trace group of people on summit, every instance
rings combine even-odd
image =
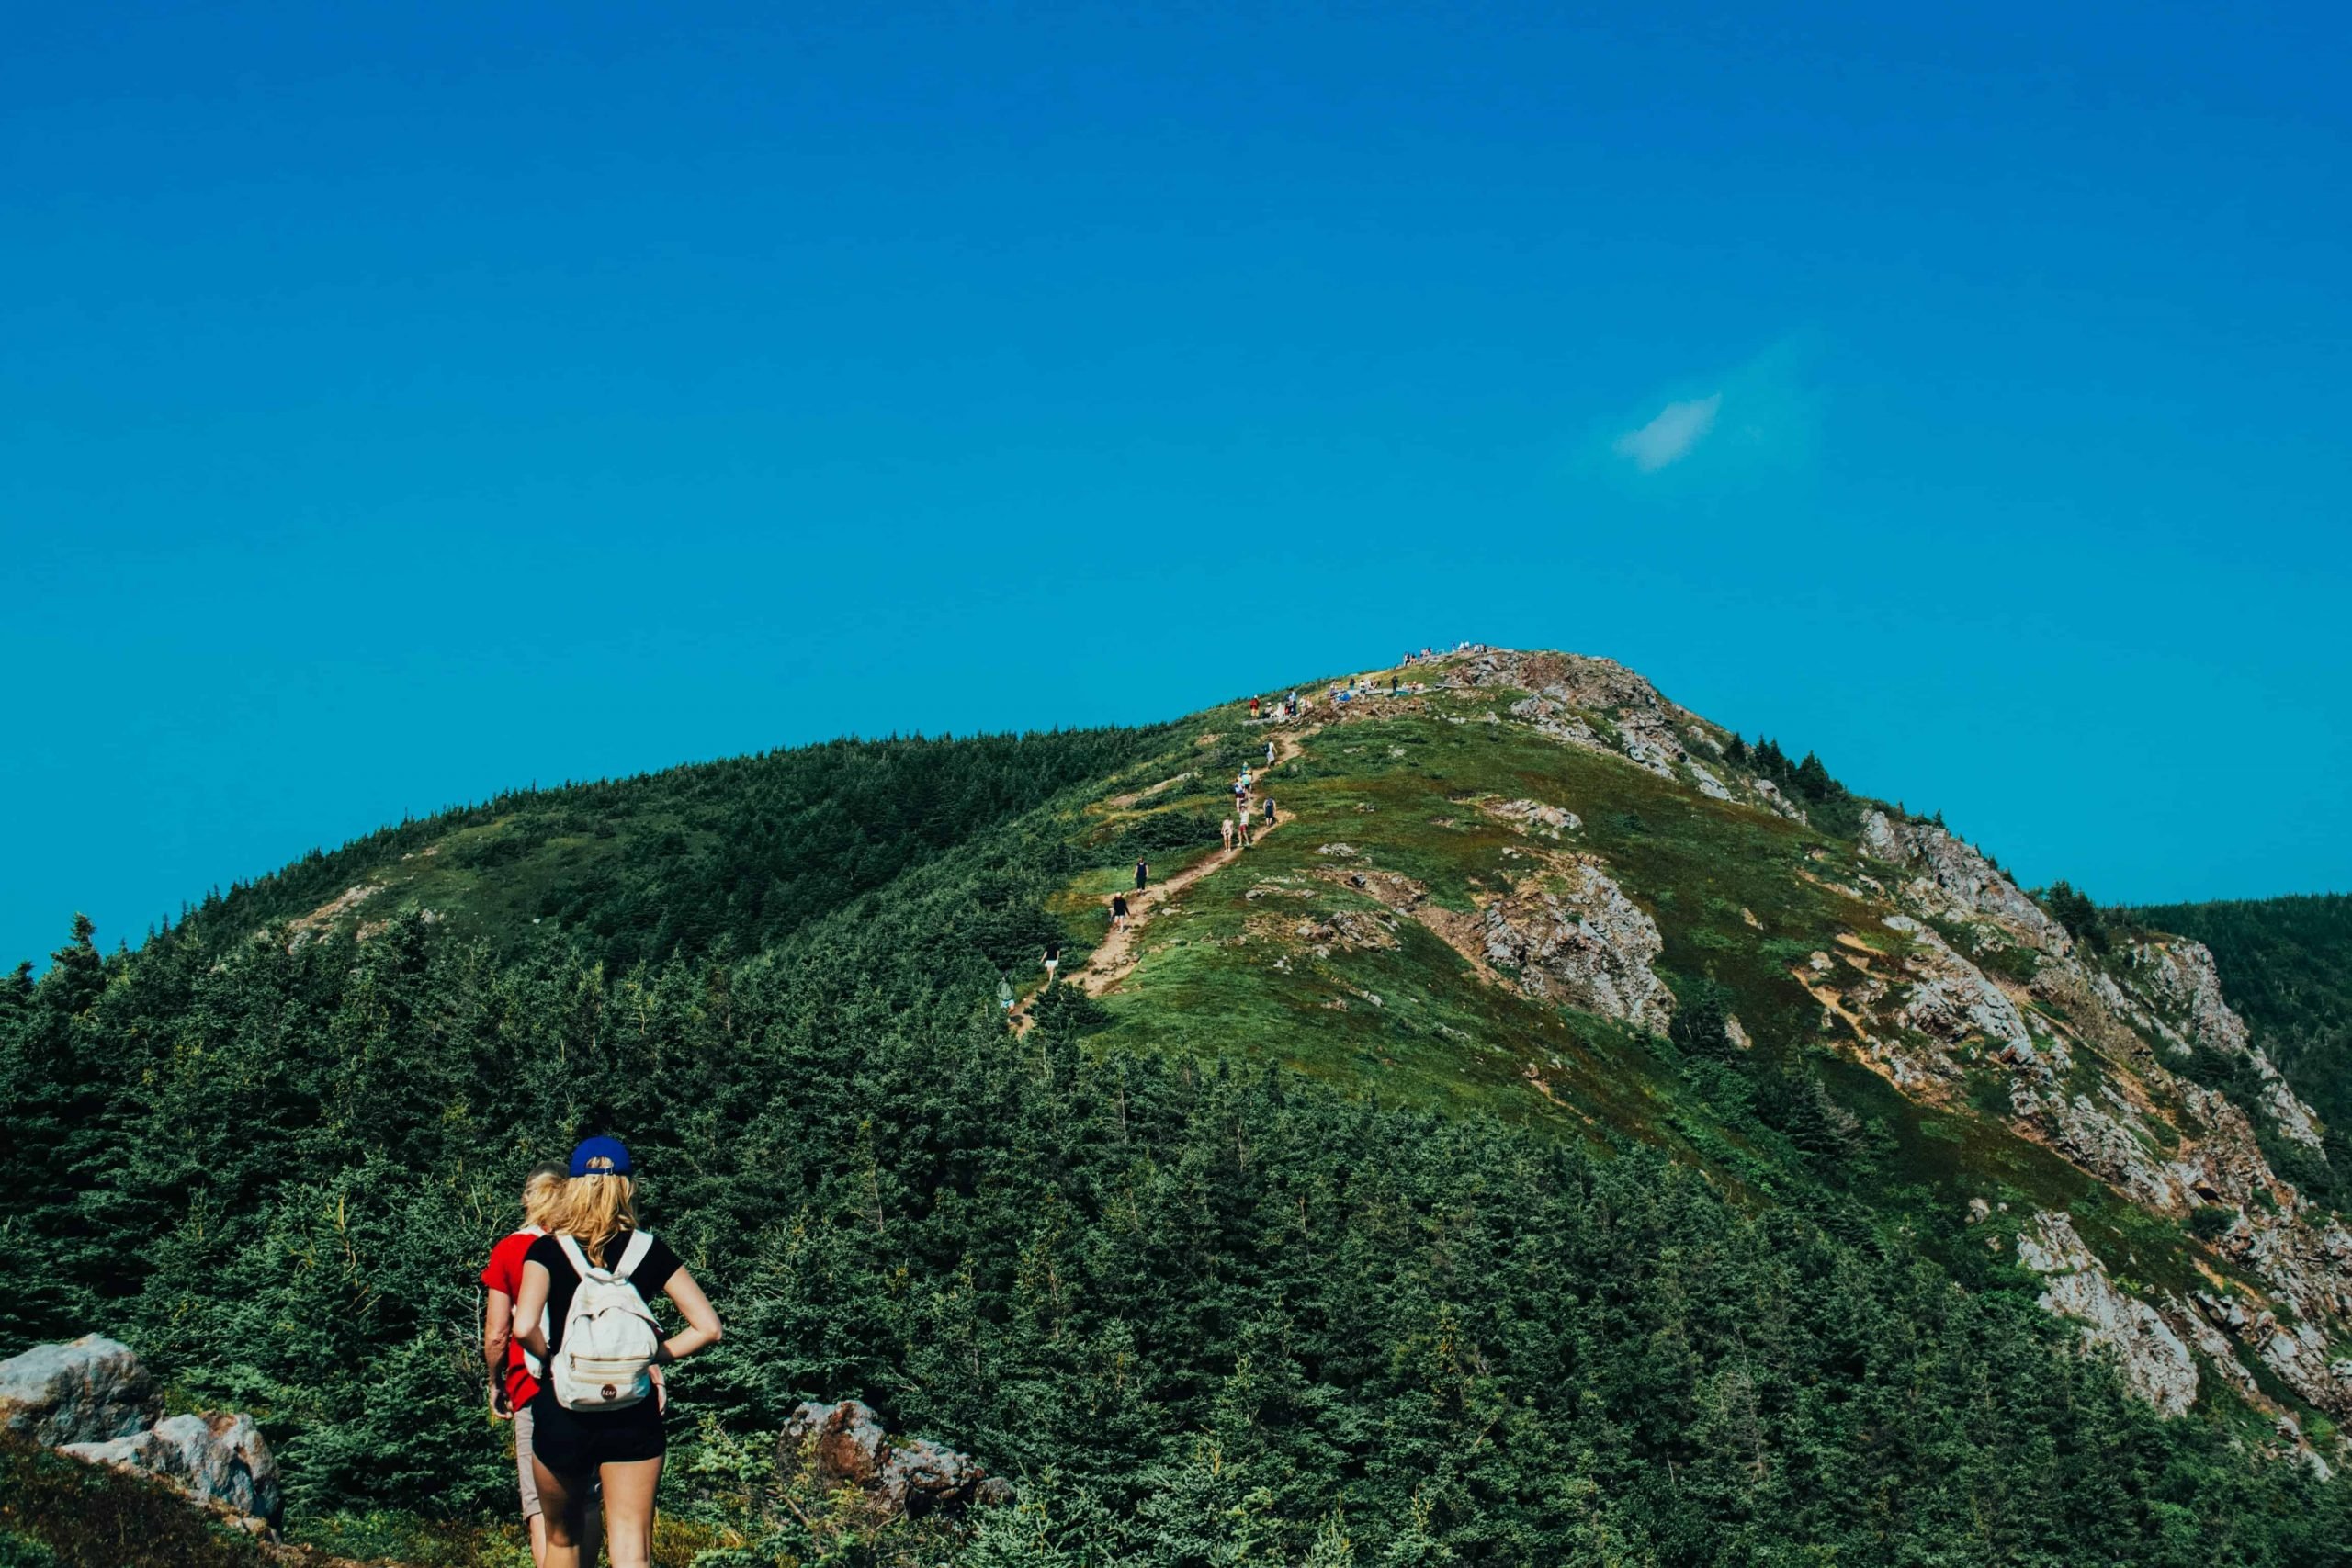
[[[581,1142],[566,1163],[534,1167],[522,1190],[523,1225],[496,1244],[480,1278],[485,1292],[483,1343],[492,1415],[513,1422],[521,1504],[536,1568],[582,1568],[595,1562],[599,1535],[614,1568],[649,1568],[655,1497],[666,1453],[667,1367],[721,1339],[721,1323],[706,1294],[674,1251],[639,1222],[632,1157],[618,1139],[599,1136]],[[666,1337],[647,1303],[654,1296],[667,1296],[686,1325]]]

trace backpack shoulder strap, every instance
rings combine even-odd
[[[579,1277],[584,1280],[592,1278],[594,1269],[573,1236],[559,1233],[557,1239],[560,1248]]]
[[[639,1230],[632,1233],[629,1240],[612,1271],[618,1278],[629,1280],[649,1252],[654,1239],[650,1232]]]

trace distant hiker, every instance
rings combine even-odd
[[[1052,944],[1046,947],[1043,953],[1043,965],[1046,974],[1046,985],[1049,989],[1055,982],[1060,957],[1058,944]]]
[[[1250,718],[1255,721],[1260,716],[1260,698],[1254,695],[1250,698]]]
[[[1250,846],[1250,820],[1245,802],[1237,825],[1237,835],[1240,848],[1245,849]]]
[[[1270,768],[1274,765],[1276,749],[1274,743],[1270,739],[1266,745],[1265,755],[1266,765]]]
[[[540,1364],[516,1343],[513,1331],[514,1301],[520,1294],[525,1258],[534,1241],[544,1235],[566,1181],[566,1166],[548,1161],[530,1169],[522,1190],[524,1226],[497,1242],[479,1278],[485,1291],[483,1351],[490,1376],[490,1407],[494,1417],[513,1420],[520,1499],[535,1568],[543,1568],[548,1540],[542,1505],[534,1474],[534,1416],[530,1405],[540,1388]],[[596,1518],[591,1514],[581,1549],[592,1558],[596,1549]]]
[[[1007,1016],[1009,1021],[1015,1004],[1015,994],[1007,976],[1001,975],[998,994],[999,1005]]]
[[[1114,931],[1122,931],[1125,930],[1129,916],[1129,907],[1124,895],[1114,894],[1111,900],[1111,910]]]
[[[1393,698],[1399,694],[1400,681],[1398,677],[1392,673],[1390,694]]]
[[[1225,847],[1228,852],[1233,848],[1234,833],[1234,825],[1232,819],[1220,818],[1220,826]]]
[[[1263,801],[1263,826],[1271,828],[1275,822],[1275,806],[1273,798],[1270,795]]]
[[[1140,858],[1136,863],[1135,877],[1135,887],[1138,894],[1144,891],[1148,885],[1148,863]]]
[[[601,1481],[606,1552],[613,1568],[649,1568],[655,1498],[666,1452],[665,1392],[650,1373],[721,1339],[721,1325],[706,1294],[673,1250],[638,1223],[631,1158],[617,1139],[592,1136],[574,1148],[545,1235],[534,1239],[526,1254],[515,1312],[522,1345],[548,1369],[533,1402],[534,1474],[548,1532],[544,1568],[582,1568],[591,1504]],[[665,1340],[646,1305],[646,1297],[666,1294],[687,1325]]]

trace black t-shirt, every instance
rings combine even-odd
[[[548,1364],[552,1366],[580,1278],[555,1235],[537,1236],[526,1254],[526,1262],[537,1262],[547,1269],[550,1279],[548,1310]],[[649,1247],[642,1260],[628,1277],[649,1303],[662,1294],[672,1276],[684,1266],[666,1243],[648,1234]],[[626,1232],[608,1242],[605,1249],[605,1268],[616,1268],[628,1244],[630,1234]]]

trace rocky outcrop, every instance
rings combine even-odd
[[[2135,1109],[2103,1087],[2098,1100],[2084,1093],[2068,1094],[2051,1082],[2021,1078],[2010,1084],[2009,1096],[2013,1114],[2045,1145],[2075,1165],[2099,1177],[2140,1204],[2166,1213],[2184,1207],[2184,1191],[2172,1172],[2154,1153]]]
[[[1683,724],[1696,725],[1695,716],[1666,701],[1648,681],[1611,660],[1575,655],[1494,650],[1471,660],[1453,672],[1451,684],[1514,688],[1533,694],[1511,705],[1511,713],[1555,739],[1584,749],[1619,754],[1662,777],[1674,778],[1673,765],[1686,756],[1680,732]],[[1614,746],[1588,719],[1587,715],[1601,716],[1615,732]]]
[[[878,1518],[956,1514],[973,1505],[1010,1501],[1013,1489],[968,1456],[921,1438],[890,1438],[875,1410],[858,1401],[849,1400],[829,1404],[804,1403],[795,1409],[776,1444],[776,1471],[786,1485],[806,1480],[822,1494],[849,1489],[864,1496],[865,1506]]]
[[[1487,814],[1512,824],[1525,831],[1554,839],[1581,827],[1581,819],[1573,811],[1523,798],[1499,802],[1482,802],[1481,808]]]
[[[2041,1066],[2042,1055],[2016,1004],[1973,964],[1955,952],[1939,933],[1907,915],[1885,916],[1883,925],[1909,938],[1913,946],[1903,964],[1912,982],[1894,1015],[1897,1022],[1950,1045],[1982,1037],[1999,1058],[2028,1066]]]
[[[155,1383],[133,1350],[112,1339],[92,1334],[69,1343],[40,1346],[0,1365],[0,1424],[86,1462],[100,1463],[158,1479],[248,1529],[262,1530],[276,1523],[280,1506],[280,1485],[275,1460],[250,1416],[197,1413],[158,1420],[164,1406]]]
[[[1728,801],[1733,798],[1731,792],[1718,776],[1694,761],[1686,763],[1688,770],[1702,794],[1712,799]]]
[[[2046,1280],[2041,1303],[2045,1309],[2081,1324],[2086,1343],[2114,1353],[2126,1385],[2165,1415],[2184,1414],[2194,1402],[2199,1383],[2196,1359],[2181,1335],[2154,1309],[2116,1288],[2098,1258],[2084,1245],[2065,1213],[2046,1211],[2037,1213],[2017,1238],[2018,1261]]]
[[[153,1428],[107,1441],[64,1445],[62,1451],[79,1459],[158,1477],[201,1501],[221,1505],[232,1513],[275,1524],[280,1509],[280,1486],[277,1462],[250,1416],[241,1414],[189,1414],[164,1419]]]
[[[2246,1060],[2262,1085],[2259,1100],[2283,1134],[2315,1150],[2323,1145],[2314,1113],[2290,1089],[2222,996],[2218,973],[2209,948],[2191,940],[2134,944],[2129,953],[2134,981],[2150,994],[2150,999],[2185,1022],[2188,1039],[2207,1050]],[[2183,1032],[2166,1025],[2161,1032],[2177,1043]]]
[[[1759,778],[1749,782],[1758,797],[1767,808],[1782,817],[1802,824],[1810,823],[1806,812],[1793,802],[1770,780]]]
[[[1974,849],[1931,824],[1895,820],[1875,808],[1864,816],[1861,833],[1862,849],[1891,866],[1917,873],[1905,886],[1905,899],[1926,915],[1962,918],[1987,918],[2030,947],[2057,955],[2071,951],[2072,941],[2064,929]]]
[[[1566,744],[1604,754],[1611,753],[1612,750],[1595,729],[1566,706],[1546,697],[1533,696],[1513,703],[1510,710],[1514,716],[1524,720],[1544,735]]]
[[[1526,993],[1614,1019],[1652,1032],[1664,1033],[1672,1017],[1674,995],[1651,968],[1665,945],[1656,922],[1594,863],[1568,859],[1551,875],[1534,879],[1511,894],[1489,902],[1481,909],[1483,957],[1495,969],[1513,976]]]
[[[103,1442],[136,1434],[160,1418],[164,1406],[158,1389],[135,1353],[119,1342],[93,1333],[68,1343],[39,1346],[0,1364],[0,1424],[46,1446]]]

